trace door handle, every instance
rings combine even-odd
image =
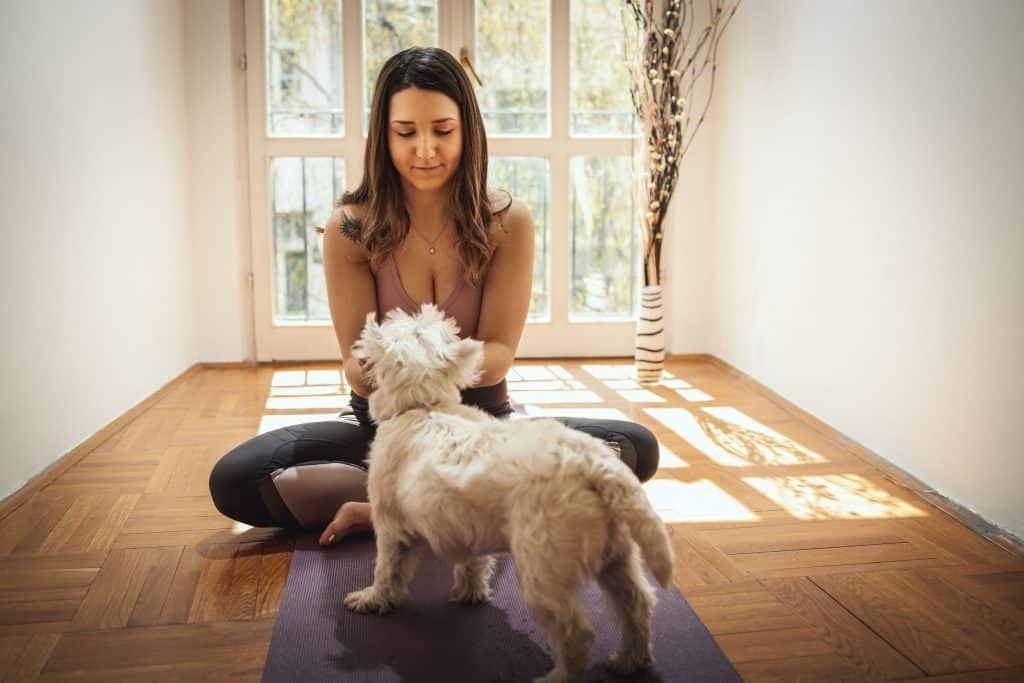
[[[483,83],[479,76],[476,72],[469,54],[469,50],[465,47],[460,47],[460,61],[464,67],[468,69],[479,85],[483,88]]]

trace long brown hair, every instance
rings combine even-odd
[[[411,47],[395,54],[383,65],[376,82],[371,107],[362,181],[355,190],[345,193],[335,201],[335,208],[347,204],[358,204],[366,207],[361,220],[347,219],[342,227],[342,232],[368,249],[373,267],[378,268],[387,256],[403,242],[410,229],[410,217],[405,207],[399,174],[390,157],[387,134],[389,105],[392,95],[410,87],[442,92],[459,105],[463,139],[461,161],[451,180],[447,211],[453,218],[457,236],[458,252],[468,281],[478,286],[495,247],[488,235],[494,212],[488,195],[487,176],[488,159],[487,144],[483,121],[472,85],[462,65],[447,51],[433,47]]]

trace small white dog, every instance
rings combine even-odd
[[[378,387],[369,397],[369,412],[379,427],[370,449],[368,485],[377,550],[373,586],[347,594],[343,604],[357,612],[388,613],[403,602],[416,568],[416,539],[424,539],[437,556],[455,565],[451,601],[478,603],[489,600],[494,560],[489,554],[510,550],[516,565],[522,597],[551,643],[558,660],[547,681],[584,680],[595,631],[577,595],[577,588],[594,576],[614,609],[622,633],[619,649],[609,665],[622,674],[651,665],[650,622],[656,598],[641,569],[637,544],[661,586],[670,586],[674,559],[666,527],[652,508],[635,475],[602,440],[569,428],[552,419],[503,420],[460,402],[460,388],[472,386],[479,377],[483,342],[459,338],[457,325],[431,304],[424,304],[416,317],[396,309],[379,326],[371,313],[353,351],[370,364],[367,371]]]

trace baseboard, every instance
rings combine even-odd
[[[175,387],[203,368],[203,364],[196,363],[148,397],[102,428],[82,443],[58,459],[32,478],[23,486],[0,502],[0,520],[4,519],[26,502],[34,495],[69,469],[145,411]]]
[[[236,361],[234,362],[207,362],[199,363],[198,365],[204,368],[229,369],[240,369],[258,367],[261,364],[251,361]]]
[[[700,354],[693,356],[673,356],[672,360],[700,359],[708,361],[736,379],[740,384],[774,402],[787,412],[881,471],[888,480],[912,493],[941,510],[952,518],[1015,556],[1024,558],[1024,539],[991,522],[972,510],[946,497],[927,484],[886,459],[838,431],[723,360],[709,354]]]

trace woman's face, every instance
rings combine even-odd
[[[460,162],[462,150],[462,132],[458,104],[442,92],[411,87],[393,94],[389,104],[388,123],[388,141],[391,158],[405,184],[419,190],[439,190],[453,176]]]

